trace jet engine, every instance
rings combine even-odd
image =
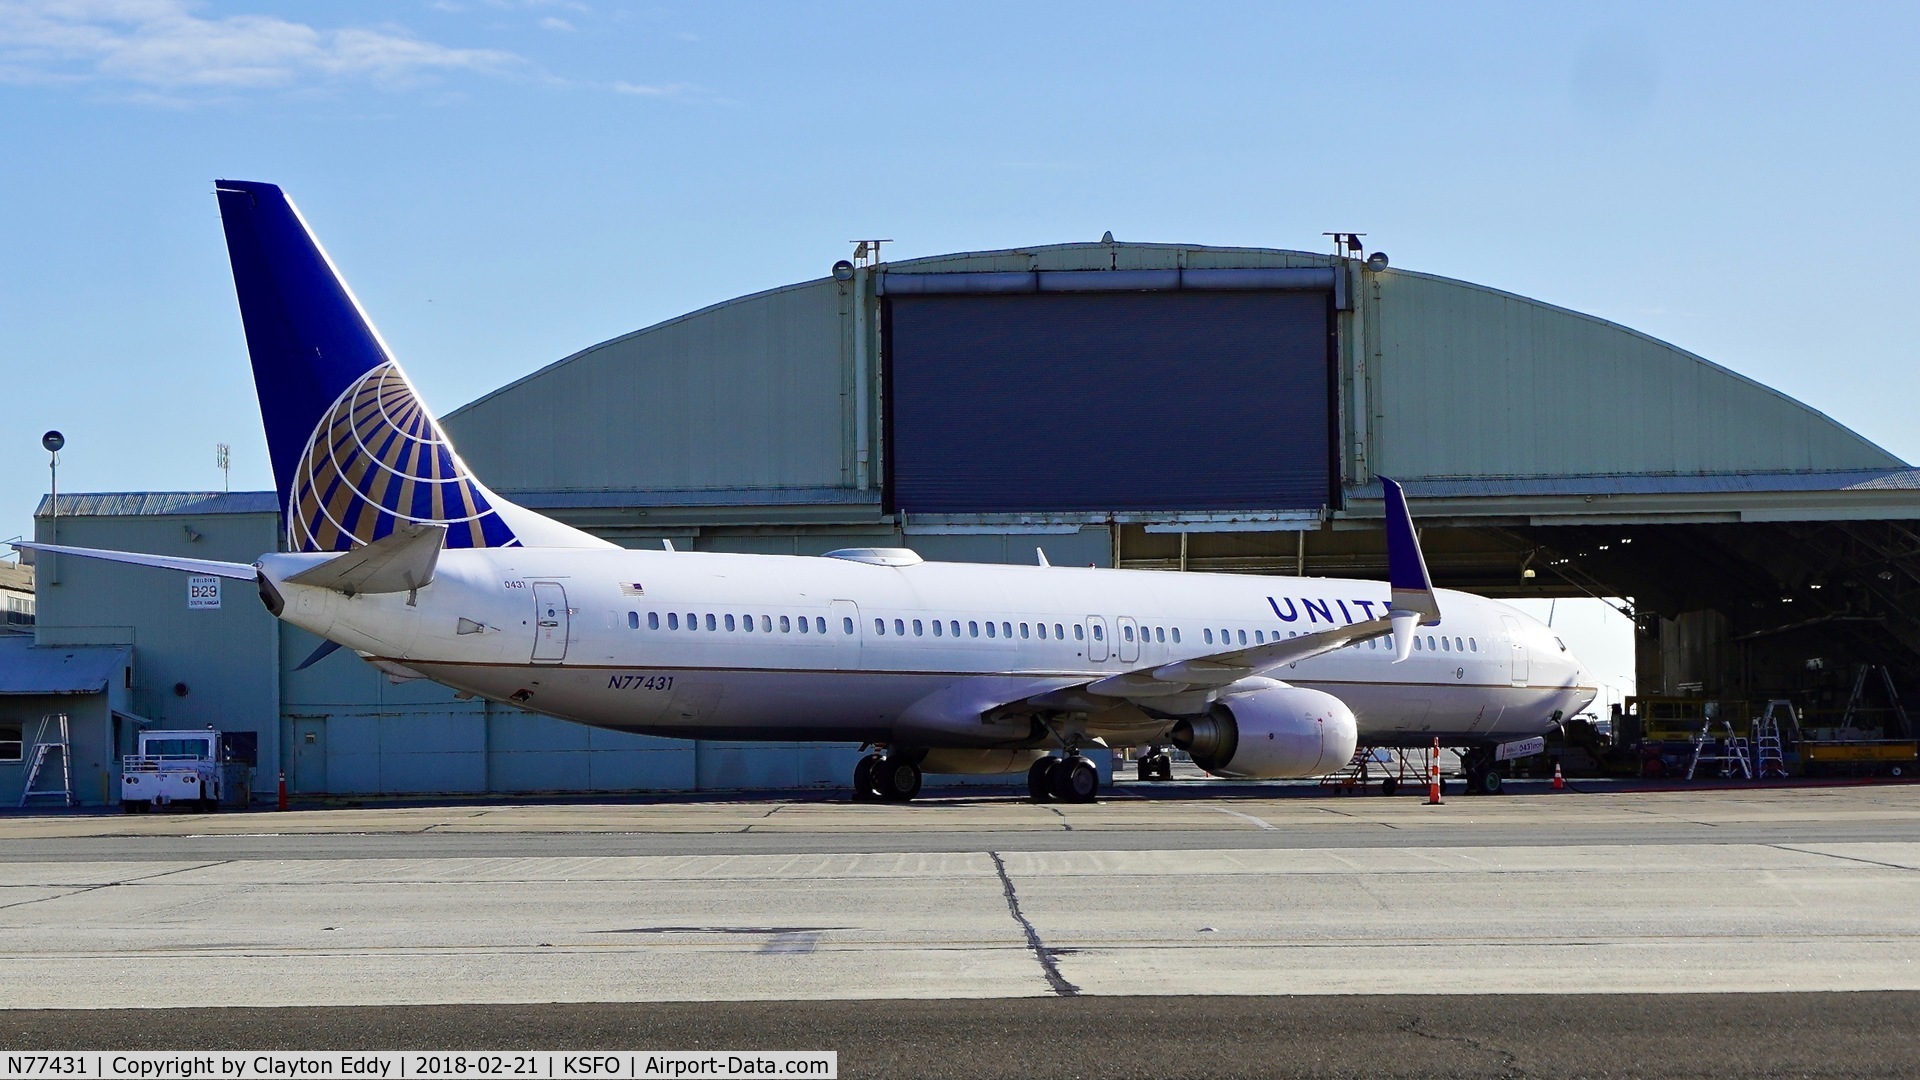
[[[1216,775],[1237,778],[1277,779],[1323,775],[1348,765],[1357,747],[1357,720],[1343,700],[1323,692],[1262,679],[1266,685],[1223,696],[1204,716],[1181,720],[1171,729],[1170,740],[1205,770]]]

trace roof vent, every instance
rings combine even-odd
[[[836,550],[826,553],[826,557],[884,566],[906,566],[919,564],[925,561],[917,553],[909,549],[899,548],[849,548]]]

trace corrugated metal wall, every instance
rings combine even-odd
[[[1609,322],[1463,282],[1391,270],[1364,276],[1359,295],[1368,332],[1379,334],[1374,367],[1374,472],[1405,480],[1422,478],[1798,471],[1901,466],[1899,460],[1804,404],[1668,344]]]
[[[502,491],[674,491],[781,487],[814,488],[849,486],[850,370],[843,307],[849,303],[847,286],[825,279],[742,298],[594,346],[449,414],[443,423],[467,462],[488,485]]]

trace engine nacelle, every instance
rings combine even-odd
[[[1223,696],[1204,717],[1182,720],[1173,727],[1170,740],[1207,772],[1226,777],[1266,779],[1310,777],[1334,772],[1350,763],[1357,745],[1357,723],[1350,709],[1338,698],[1320,691],[1271,683],[1264,687]]]

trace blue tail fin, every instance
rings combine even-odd
[[[605,543],[506,502],[478,483],[459,457],[289,199],[272,184],[220,180],[216,188],[290,551],[344,551],[386,536],[405,521],[445,524],[447,547],[502,547],[524,543],[576,546]]]

